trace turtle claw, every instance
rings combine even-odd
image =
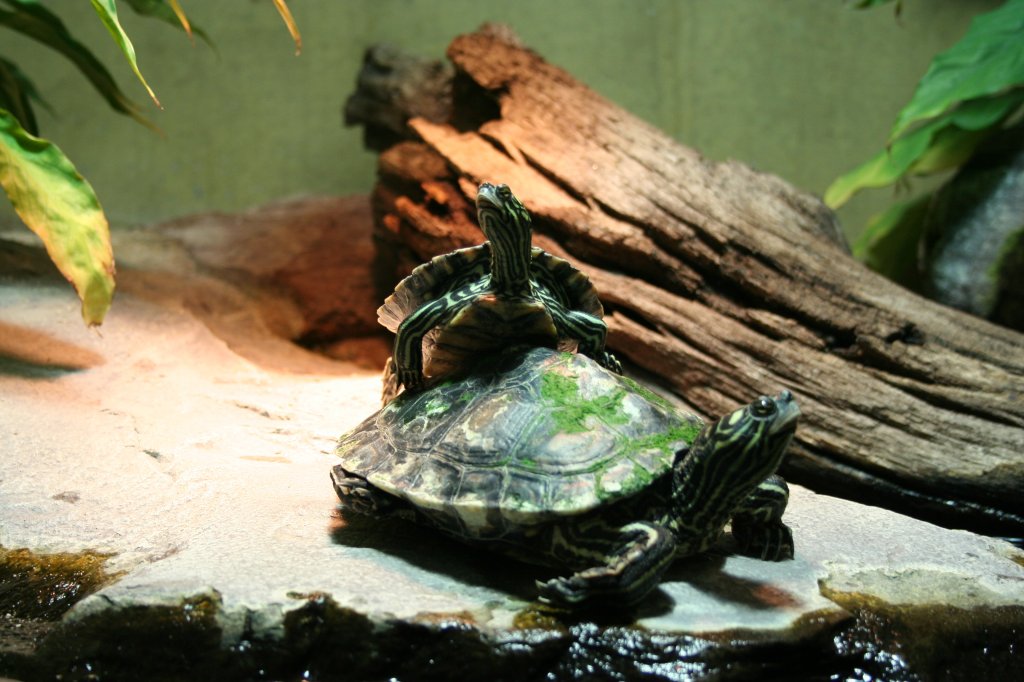
[[[603,350],[596,359],[600,365],[613,372],[618,374],[622,374],[622,367],[621,363],[614,354]]]
[[[422,374],[419,370],[403,368],[399,368],[396,372],[399,384],[405,387],[406,390],[414,390],[420,388],[424,382]]]
[[[565,577],[560,577],[545,581],[536,581],[539,599],[543,603],[555,606],[563,606],[570,607],[578,605],[587,599],[589,595],[589,591],[586,581],[576,575]]]

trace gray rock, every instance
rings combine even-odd
[[[927,211],[923,257],[926,269],[926,293],[936,300],[1016,329],[1024,329],[1024,309],[1019,301],[1024,291],[1024,278],[1019,270],[1024,254],[1024,128],[1019,126],[997,135],[963,168],[937,192]]]
[[[77,302],[62,281],[28,267],[0,280],[0,547],[41,553],[105,552],[109,584],[76,604],[41,644],[37,658],[6,665],[0,637],[0,674],[59,669],[73,679],[89,666],[154,679],[187,671],[196,679],[251,675],[255,669],[278,670],[286,677],[311,665],[325,674],[346,668],[368,678],[396,676],[416,665],[421,677],[445,676],[446,652],[463,650],[459,664],[498,679],[533,679],[586,666],[626,680],[653,671],[673,680],[694,671],[760,671],[817,661],[827,672],[865,665],[864,646],[900,647],[875,631],[852,636],[863,609],[892,620],[916,608],[975,615],[999,613],[987,636],[1002,642],[1024,629],[1024,553],[999,540],[941,528],[887,511],[794,488],[787,518],[795,530],[796,560],[774,564],[732,555],[727,541],[710,554],[678,562],[659,592],[628,625],[571,620],[533,605],[533,581],[543,571],[484,554],[412,526],[340,517],[328,476],[335,439],[376,408],[381,384],[377,372],[316,356],[273,335],[264,321],[267,303],[196,272],[189,259],[157,232],[119,235],[119,293],[102,331],[89,331],[80,322]],[[898,670],[932,670],[934,651],[906,663],[904,651],[886,664]],[[988,669],[1017,661],[1020,642]]]

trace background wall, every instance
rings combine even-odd
[[[0,55],[19,63],[55,112],[38,111],[42,135],[58,144],[94,186],[114,226],[147,223],[205,210],[238,210],[296,193],[366,193],[373,183],[375,157],[362,149],[359,130],[342,128],[340,108],[352,89],[365,47],[385,40],[422,55],[441,57],[451,37],[488,21],[507,22],[538,52],[619,104],[714,159],[736,158],[820,195],[833,179],[880,149],[896,113],[907,101],[932,57],[961,37],[974,15],[1001,4],[996,0],[906,0],[898,20],[891,6],[857,12],[841,0],[490,0],[289,0],[305,44],[297,58],[287,32],[269,1],[181,2],[191,20],[213,37],[215,52],[200,41],[193,47],[182,32],[121,9],[122,23],[134,41],[140,67],[166,109],[153,107],[87,2],[47,1],[79,39],[104,60],[126,92],[140,102],[165,134],[161,137],[109,109],[67,60],[0,27]],[[888,189],[857,197],[840,215],[850,236],[892,196]],[[18,222],[8,204],[0,201],[0,228]]]

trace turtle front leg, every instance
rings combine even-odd
[[[794,543],[791,529],[781,521],[788,502],[789,492],[787,484],[779,475],[772,475],[764,481],[740,504],[732,519],[732,533],[743,554],[768,561],[779,561],[794,558]]]
[[[552,317],[560,336],[577,340],[579,352],[592,358],[604,367],[616,373],[621,374],[622,370],[621,364],[616,357],[605,349],[607,326],[602,319],[581,311],[569,310],[556,306],[551,311]]]
[[[419,387],[424,383],[422,348],[423,337],[432,329],[440,324],[452,309],[453,303],[446,296],[429,302],[421,306],[402,321],[397,330],[391,367],[399,385],[411,390]]]
[[[616,607],[637,603],[657,587],[663,574],[674,558],[676,547],[675,536],[664,527],[650,522],[634,522],[615,531],[609,542],[601,543],[601,551],[607,551],[607,563],[580,571],[572,575],[538,583],[539,598],[543,602],[565,607],[600,606],[605,602]],[[591,554],[595,546],[578,548]]]

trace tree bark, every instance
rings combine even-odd
[[[593,279],[605,304],[611,349],[655,377],[702,414],[719,415],[760,394],[788,388],[798,397],[804,415],[783,473],[818,490],[900,509],[944,524],[1024,537],[1024,336],[915,295],[867,269],[847,253],[835,216],[817,199],[778,179],[736,162],[712,162],[611,103],[502,32],[486,29],[456,38],[447,51],[456,71],[448,120],[403,119],[411,137],[382,151],[373,204],[379,238],[400,246],[396,274],[433,255],[484,241],[475,223],[472,199],[479,181],[506,182],[533,214],[536,244],[571,261]],[[359,97],[387,97],[362,89]]]

